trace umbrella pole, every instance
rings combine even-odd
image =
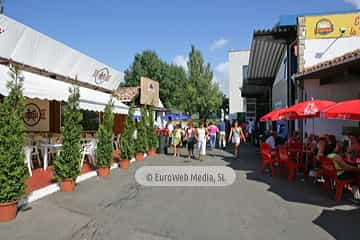
[[[312,119],[313,125],[313,131],[312,131],[315,136],[315,132],[314,128],[315,130],[314,123],[314,118]]]

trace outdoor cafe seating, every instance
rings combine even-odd
[[[288,182],[293,182],[296,176],[301,172],[304,179],[307,180],[311,177],[314,177],[315,182],[319,182],[316,180],[321,180],[322,188],[327,191],[335,190],[335,199],[337,202],[341,201],[343,190],[353,184],[358,184],[360,187],[360,174],[354,172],[354,177],[344,179],[340,179],[337,174],[337,170],[334,161],[326,156],[316,156],[312,143],[292,139],[272,150],[267,143],[260,144],[260,149],[262,160],[261,169],[262,173],[268,167],[272,176],[275,176],[276,168],[287,169],[287,176]],[[301,120],[311,118],[328,118],[360,121],[360,100],[355,100],[338,103],[327,101],[311,100],[309,101],[300,103],[288,108],[275,110],[263,116],[260,121],[296,120]],[[359,167],[360,157],[358,152],[357,160],[349,164]],[[335,136],[330,136],[329,139],[335,139]]]

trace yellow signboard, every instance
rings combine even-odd
[[[360,36],[360,12],[354,12],[356,13],[342,14],[331,15],[317,16],[309,16],[305,17],[306,35],[306,39],[317,39],[328,38],[349,37]]]

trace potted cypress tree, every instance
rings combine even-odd
[[[154,112],[150,110],[148,112],[148,120],[147,135],[149,148],[148,153],[149,156],[151,157],[156,155],[156,149],[158,145],[158,138],[156,134],[156,131],[154,121]]]
[[[129,168],[130,162],[130,161],[134,155],[135,151],[134,148],[134,144],[135,142],[133,137],[134,135],[135,128],[135,124],[133,119],[134,109],[130,108],[126,119],[124,131],[121,136],[120,142],[121,156],[120,163],[120,167],[125,169]]]
[[[15,67],[10,67],[10,75],[11,79],[7,84],[9,94],[0,105],[0,221],[9,221],[15,218],[17,213],[17,203],[25,194],[25,182],[28,176],[27,168],[24,162],[25,155],[23,151],[25,126],[22,119],[25,107],[23,94],[22,93],[22,80],[20,76],[20,71]]]
[[[105,108],[103,121],[100,126],[97,132],[97,144],[96,155],[98,170],[98,176],[110,176],[110,167],[112,163],[112,157],[113,147],[112,138],[113,130],[114,116],[112,111],[113,105],[112,98],[108,103]]]
[[[54,165],[55,175],[60,183],[60,190],[63,192],[71,192],[75,190],[75,181],[77,177],[80,173],[81,149],[80,141],[82,128],[81,122],[83,117],[81,112],[79,108],[80,97],[79,88],[74,86],[74,87],[69,88],[70,95],[69,95],[67,103],[64,109],[64,113],[63,124],[61,131],[63,142],[62,150],[59,155],[55,158]]]
[[[137,132],[136,136],[137,136],[135,143],[135,149],[136,153],[135,157],[137,161],[142,161],[144,158],[144,154],[147,150],[147,134],[146,117],[145,110],[142,106],[141,111],[141,117],[136,127]]]

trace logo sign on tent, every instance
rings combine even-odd
[[[27,131],[49,131],[49,103],[50,102],[42,100],[32,99],[27,101],[25,106],[25,110],[23,116],[23,120]]]
[[[106,68],[103,68],[99,70],[95,70],[93,75],[95,83],[100,85],[104,83],[104,82],[108,82],[111,78],[111,76],[108,68],[104,67]]]
[[[159,84],[158,82],[148,78],[142,77],[141,78],[141,89],[140,104],[153,106],[157,107],[159,104]]]

